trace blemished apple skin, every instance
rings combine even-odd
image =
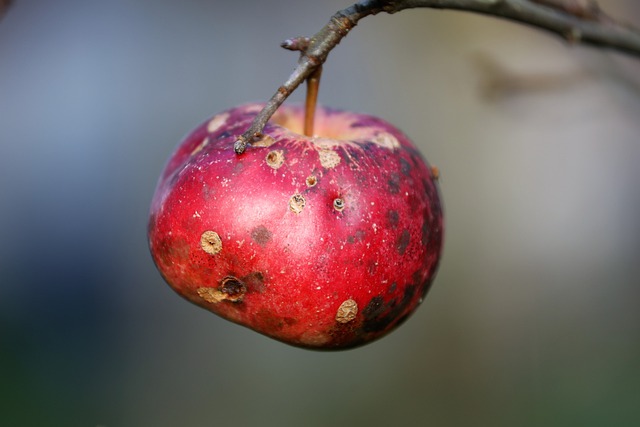
[[[163,278],[182,297],[224,318],[291,345],[319,350],[346,349],[362,345],[384,336],[408,318],[422,302],[436,274],[443,245],[443,214],[436,177],[415,146],[400,130],[381,119],[367,115],[317,107],[314,137],[302,136],[303,107],[282,105],[266,126],[262,137],[239,156],[233,151],[234,140],[247,129],[263,104],[247,104],[219,113],[193,130],[179,145],[162,172],[152,201],[148,232],[151,254]]]

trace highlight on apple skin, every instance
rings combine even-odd
[[[443,243],[443,215],[436,178],[412,142],[394,126],[377,117],[318,107],[315,118],[315,136],[302,135],[304,107],[282,105],[264,129],[261,139],[250,145],[242,155],[235,154],[232,146],[263,106],[251,103],[219,113],[192,131],[176,149],[162,173],[151,206],[148,235],[152,257],[165,280],[182,297],[226,319],[286,343],[312,349],[344,349],[366,344],[392,331],[410,316],[423,300],[436,274]]]

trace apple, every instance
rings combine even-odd
[[[369,343],[396,328],[420,305],[434,278],[443,246],[443,215],[436,177],[411,141],[393,125],[373,116],[318,107],[315,118],[315,136],[302,135],[304,107],[282,105],[266,126],[261,139],[252,143],[241,156],[233,151],[234,140],[247,129],[263,105],[251,103],[219,113],[193,130],[178,146],[161,175],[151,206],[148,235],[151,254],[163,278],[182,297],[224,318],[291,345],[315,349],[345,349]]]

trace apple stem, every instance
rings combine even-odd
[[[319,87],[322,70],[322,65],[319,65],[307,79],[307,87],[305,108],[304,131],[304,135],[312,137],[314,133],[314,123]]]

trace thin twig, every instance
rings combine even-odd
[[[324,63],[329,53],[362,18],[382,12],[395,13],[406,9],[419,8],[449,9],[479,13],[517,22],[551,32],[573,43],[581,43],[603,48],[608,48],[636,56],[640,56],[640,32],[634,28],[616,21],[605,14],[592,0],[418,0],[363,0],[334,14],[325,26],[311,38],[296,38],[284,42],[283,47],[302,52],[296,68],[288,79],[270,99],[246,132],[239,136],[234,145],[236,153],[241,154],[252,140],[260,138],[265,125],[278,108],[298,86],[310,76],[317,67]]]

